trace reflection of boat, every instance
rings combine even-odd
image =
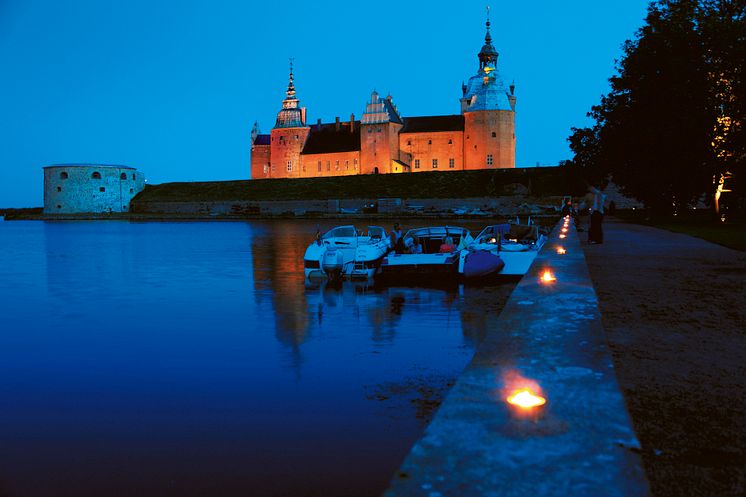
[[[376,277],[377,281],[389,281],[394,280],[415,283],[425,280],[448,282],[463,278],[483,278],[498,272],[504,266],[499,256],[488,251],[473,250],[468,248],[473,241],[471,234],[466,228],[443,226],[412,229],[405,234],[402,253],[391,252],[383,258],[379,273]],[[422,251],[414,253],[415,239],[419,242]]]
[[[371,278],[379,266],[382,258],[389,249],[389,241],[383,228],[375,226],[368,227],[368,232],[364,235],[358,233],[354,226],[349,225],[337,227],[320,236],[307,248],[304,257],[304,272],[306,278],[326,278],[334,280],[344,277],[351,278]]]
[[[523,276],[527,271],[546,241],[546,237],[536,225],[505,224],[486,226],[469,247],[473,249],[487,251],[497,255],[504,261],[505,266],[499,274],[510,276]]]

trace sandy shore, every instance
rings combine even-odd
[[[589,268],[599,298],[603,320],[618,376],[636,430],[642,444],[644,465],[654,496],[724,496],[743,497],[746,493],[746,253],[732,250],[695,238],[639,225],[625,224],[607,218],[604,245],[584,245]]]

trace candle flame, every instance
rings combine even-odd
[[[546,399],[540,395],[534,394],[528,387],[515,391],[507,398],[507,402],[525,409],[536,407],[546,404]]]
[[[566,250],[564,248],[560,247],[558,247],[557,250],[557,254],[562,255],[566,254]]]
[[[565,234],[561,234],[560,233],[559,238],[563,239],[567,236]]]
[[[546,270],[542,273],[541,278],[541,280],[546,283],[549,283],[557,280],[550,270]]]

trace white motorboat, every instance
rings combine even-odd
[[[469,247],[476,250],[485,250],[497,255],[504,261],[505,265],[500,274],[506,276],[513,276],[517,277],[525,275],[534,260],[546,241],[546,236],[537,225],[529,224],[505,223],[507,224],[491,225],[482,230]]]
[[[403,237],[404,242],[400,250],[389,252],[382,260],[379,272],[376,276],[377,281],[403,281],[411,283],[430,281],[445,283],[451,282],[464,278],[479,278],[486,277],[499,271],[504,266],[499,257],[489,252],[469,248],[474,240],[468,229],[458,227],[441,226],[410,229]]]
[[[323,236],[319,233],[316,240],[307,248],[304,257],[304,271],[306,279],[325,278],[332,280],[343,278],[358,278],[363,279],[372,278],[379,266],[383,257],[390,249],[390,243],[384,227],[370,226],[366,233],[361,233],[352,225],[335,227],[327,232]]]

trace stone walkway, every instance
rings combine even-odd
[[[642,447],[645,469],[654,496],[745,496],[746,492],[746,253],[732,250],[695,238],[649,227],[622,223],[608,218],[604,225],[605,243],[601,245],[584,245],[588,266],[600,303],[602,318],[620,384]],[[584,241],[588,233],[578,233]]]

